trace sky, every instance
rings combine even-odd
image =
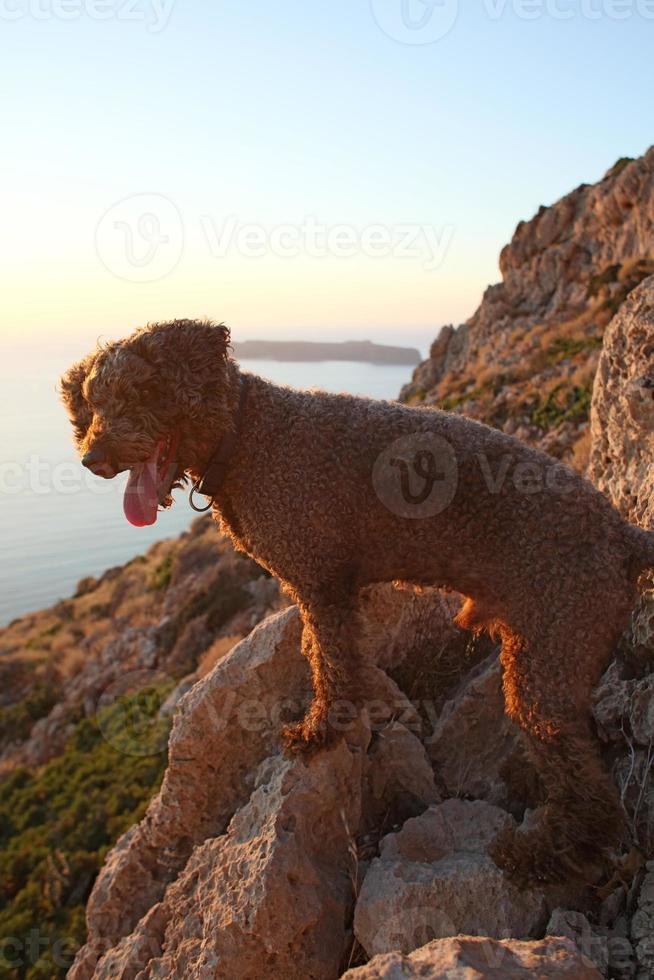
[[[425,348],[443,323],[463,321],[474,311],[486,286],[499,279],[498,254],[518,224],[580,183],[597,181],[619,157],[640,155],[653,142],[654,0],[436,0],[0,0],[0,132],[2,332],[9,350],[79,348],[128,333],[142,322],[204,315],[229,323],[237,340],[255,337],[404,340]]]

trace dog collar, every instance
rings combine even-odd
[[[192,508],[199,512],[205,512],[213,506],[213,499],[219,491],[224,481],[229,464],[241,430],[248,385],[247,376],[242,376],[240,382],[240,392],[237,410],[233,428],[223,438],[208,463],[204,474],[194,485],[189,496],[189,502]],[[198,507],[194,502],[193,497],[196,492],[212,499],[205,507]]]

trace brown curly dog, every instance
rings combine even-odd
[[[291,748],[315,747],[333,736],[328,709],[337,700],[361,701],[365,690],[364,668],[357,654],[357,595],[364,585],[390,581],[450,588],[468,597],[457,622],[473,630],[487,629],[501,637],[506,710],[526,734],[528,755],[539,773],[546,800],[531,827],[495,842],[494,858],[519,880],[559,880],[576,875],[586,880],[597,871],[597,857],[621,834],[622,812],[614,787],[602,765],[591,721],[591,694],[626,623],[635,595],[639,572],[654,565],[654,535],[626,524],[598,490],[560,463],[510,437],[460,415],[347,396],[296,391],[241,372],[229,353],[229,330],[207,322],[179,321],[150,325],[125,340],[102,347],[71,368],[62,381],[62,393],[85,465],[104,478],[131,470],[125,497],[125,515],[135,524],[153,524],[159,505],[171,505],[170,488],[188,478],[211,498],[216,519],[237,546],[277,576],[297,602],[304,621],[303,651],[312,666],[315,698],[304,720],[284,731]]]

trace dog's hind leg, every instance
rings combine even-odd
[[[303,621],[302,652],[311,665],[314,698],[305,716],[300,722],[286,726],[282,734],[285,745],[290,751],[309,752],[334,740],[346,726],[345,721],[336,726],[330,713],[337,702],[345,702],[348,708],[356,705],[361,696],[359,674],[359,657],[358,650],[359,622],[358,607],[353,597],[349,596],[338,602],[312,601],[299,603]]]
[[[545,792],[545,805],[536,812],[534,826],[525,831],[510,831],[500,836],[494,843],[491,854],[495,861],[521,884],[562,881],[573,878],[590,882],[598,877],[606,848],[619,842],[624,817],[615,786],[603,765],[597,739],[593,734],[590,713],[592,690],[611,651],[611,643],[603,651],[597,647],[603,641],[596,633],[590,637],[581,628],[571,628],[541,637],[534,645],[508,630],[503,631],[504,688],[507,712],[520,726],[525,734],[527,756],[536,768]]]

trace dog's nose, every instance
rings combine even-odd
[[[92,448],[86,453],[82,459],[82,465],[89,469],[95,475],[109,479],[113,478],[117,472],[111,461],[103,450],[97,446]]]

